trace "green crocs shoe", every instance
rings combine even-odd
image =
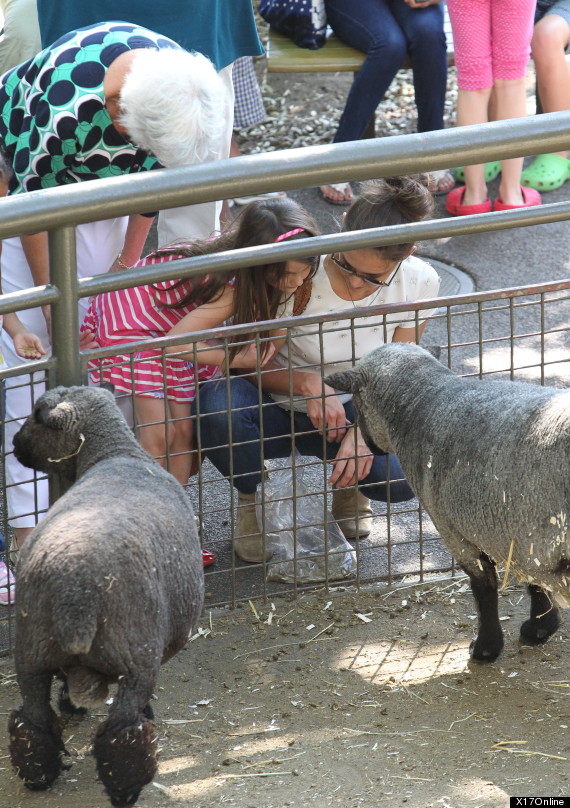
[[[499,160],[494,162],[489,162],[485,164],[485,170],[484,174],[485,182],[489,182],[495,179],[501,173],[501,164]],[[458,181],[464,182],[464,168],[463,167],[455,169],[455,176]]]
[[[557,154],[546,154],[537,156],[521,174],[521,184],[528,187],[544,192],[555,190],[561,187],[570,177],[570,160]]]

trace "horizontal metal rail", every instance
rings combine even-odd
[[[473,126],[354,142],[307,147],[276,152],[250,155],[179,169],[169,169],[83,183],[18,195],[0,201],[0,239],[92,221],[233,197],[238,187],[241,195],[273,190],[277,187],[286,190],[317,185],[330,181],[359,180],[480,163],[490,159],[503,159],[534,154],[561,151],[570,147],[570,112],[558,112]]]
[[[549,294],[554,292],[570,290],[570,279],[537,285],[532,285],[481,292],[472,293],[444,298],[422,299],[414,302],[372,306],[365,308],[328,312],[326,314],[304,315],[294,318],[288,317],[267,321],[255,322],[255,332],[261,334],[272,331],[291,328],[292,321],[296,327],[342,320],[358,321],[367,317],[442,308],[450,306],[457,307],[500,300],[504,301],[525,297],[535,294]],[[251,333],[251,324],[243,324],[232,326],[222,326],[192,333],[192,343],[198,343],[209,339],[230,340]],[[169,346],[188,343],[188,334],[174,337],[161,337],[152,340],[153,349],[160,351]],[[110,347],[94,349],[80,352],[85,361],[117,355],[117,345]],[[149,340],[125,343],[129,353],[148,349]]]
[[[164,265],[132,269],[78,280],[78,297],[84,297],[137,285],[161,282],[176,277],[185,278],[209,272],[238,269],[246,263],[253,266],[281,260],[295,259],[338,251],[441,238],[563,221],[570,219],[570,202],[560,202],[531,208],[461,217],[453,219],[438,219],[424,222],[320,236],[288,245],[279,244],[241,249],[192,258],[179,259]],[[55,303],[60,299],[60,293],[52,284],[0,296],[0,314]]]

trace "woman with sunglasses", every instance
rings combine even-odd
[[[419,342],[432,311],[412,312],[364,316],[353,320],[340,317],[317,324],[294,326],[275,357],[260,375],[263,407],[259,407],[260,394],[256,385],[242,378],[232,378],[230,387],[208,383],[200,390],[201,444],[207,456],[224,476],[229,477],[231,469],[238,492],[238,510],[233,547],[240,559],[261,562],[266,556],[255,512],[255,492],[262,475],[261,439],[264,459],[287,457],[291,452],[291,427],[294,423],[294,445],[302,455],[324,457],[334,465],[328,481],[333,489],[333,514],[348,538],[363,537],[371,531],[370,499],[397,502],[414,497],[395,456],[372,456],[354,422],[354,411],[350,396],[337,393],[322,381],[328,374],[348,367],[377,345],[393,341]],[[324,256],[312,281],[311,296],[303,314],[323,315],[344,310],[436,298],[440,280],[432,266],[413,256],[415,244],[407,243],[377,248],[357,249]],[[399,177],[363,183],[361,196],[347,210],[342,231],[360,230],[423,220],[433,211],[433,196],[419,178]]]

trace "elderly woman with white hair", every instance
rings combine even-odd
[[[223,85],[212,63],[201,54],[187,52],[173,41],[141,26],[122,22],[107,22],[72,31],[34,57],[0,77],[0,150],[14,171],[9,186],[9,195],[78,182],[200,162],[212,158],[209,144],[216,142],[224,121]],[[133,265],[140,257],[154,215],[135,215],[77,226],[77,265],[79,278]],[[49,282],[47,234],[40,233],[4,240],[2,256],[2,280],[5,294]],[[48,504],[47,485],[38,486],[36,496],[27,471],[9,454],[6,464],[9,516],[18,542],[24,539]],[[10,446],[12,437],[42,391],[41,385],[27,386],[18,387],[22,378],[8,380],[6,408],[6,446]],[[24,326],[49,344],[49,311],[37,308],[22,312]],[[21,363],[9,338],[3,337],[4,356],[9,366]]]

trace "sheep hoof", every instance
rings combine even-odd
[[[493,662],[497,659],[501,652],[504,644],[502,636],[493,638],[482,637],[480,635],[470,644],[470,653],[473,660],[480,662]]]
[[[530,618],[521,625],[520,634],[521,641],[527,644],[534,645],[544,644],[554,632],[559,628],[561,621],[560,616],[557,610],[553,609],[547,614],[539,618]]]
[[[61,739],[61,730],[57,717],[53,714],[52,726],[48,728],[41,728],[32,724],[19,710],[11,713],[8,725],[10,741],[10,751],[11,761],[19,776],[24,782],[25,786],[31,790],[45,790],[56,780],[64,766],[62,760],[62,756],[66,751]]]
[[[110,731],[108,722],[104,722],[98,729],[93,751],[97,764],[97,771],[112,804],[120,808],[135,804],[143,787],[152,781],[157,771],[157,751],[154,724],[141,716],[141,722],[117,732]]]

